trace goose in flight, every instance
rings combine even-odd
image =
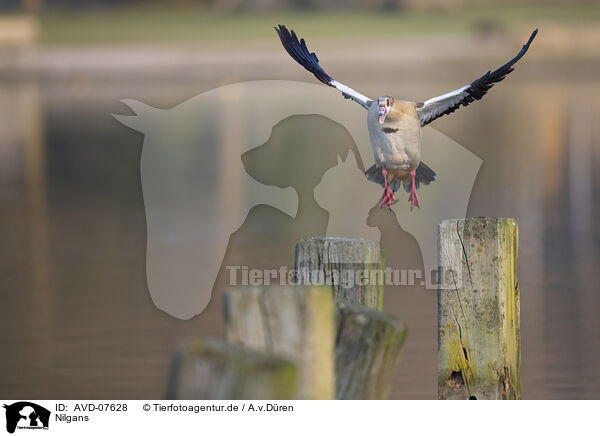
[[[421,128],[436,119],[482,98],[494,84],[503,80],[513,70],[514,64],[523,57],[537,33],[537,29],[533,31],[527,42],[515,57],[496,70],[488,72],[468,85],[422,102],[400,101],[386,95],[374,100],[333,79],[320,65],[316,54],[309,51],[304,40],[298,38],[294,31],[289,31],[283,24],[275,28],[283,46],[290,56],[322,82],[340,91],[345,98],[352,99],[367,110],[367,124],[375,162],[365,173],[367,179],[381,185],[384,190],[381,200],[381,207],[390,207],[395,201],[394,193],[402,185],[409,194],[411,208],[420,206],[417,190],[421,185],[428,185],[435,180],[436,173],[421,161]]]

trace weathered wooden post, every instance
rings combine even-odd
[[[280,400],[297,398],[299,383],[298,367],[294,362],[280,357],[254,351],[218,340],[209,339],[188,344],[177,353],[173,362],[166,395],[166,399],[195,400]]]
[[[406,337],[407,330],[403,323],[397,319],[378,311],[349,303],[340,302],[337,306],[337,333],[335,354],[336,384],[336,399],[386,399],[388,395],[401,348]]]
[[[358,239],[323,237],[313,237],[300,240],[296,245],[295,268],[301,283],[325,284],[333,293],[336,304],[335,372],[336,386],[335,395],[337,399],[383,399],[387,397],[402,345],[405,339],[407,330],[401,322],[392,316],[383,314],[384,262],[379,243],[364,239]]]
[[[276,354],[292,360],[298,364],[300,383],[299,397],[303,399],[334,399],[334,310],[331,289],[321,286],[240,286],[227,289],[224,298],[226,333],[227,340],[254,349]]]
[[[299,240],[295,250],[295,268],[299,276],[299,280],[304,284],[325,284],[332,287],[336,301],[347,301],[360,304],[373,309],[382,310],[383,304],[383,261],[379,243],[364,239],[357,239],[322,237],[312,237]]]
[[[512,219],[486,218],[443,221],[439,227],[439,256],[443,281],[438,292],[438,348],[439,352],[438,399],[521,399],[520,370],[520,309],[517,276],[518,224]]]

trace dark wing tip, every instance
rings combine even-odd
[[[278,24],[278,25],[274,27],[279,37],[283,42],[284,33],[289,33],[287,29],[284,25]]]
[[[452,113],[461,106],[466,106],[474,101],[479,100],[497,83],[503,81],[507,75],[514,71],[514,65],[525,55],[538,32],[538,29],[534,29],[527,42],[515,57],[494,71],[489,71],[479,78],[472,82],[466,90],[467,95],[463,98],[457,101],[445,110],[425,117],[421,121],[421,125],[423,126],[443,115]]]
[[[532,42],[536,36],[538,32],[538,29],[535,29],[530,36],[527,42],[522,48],[516,56],[501,68],[507,67],[511,67],[513,65],[523,57],[527,52]]]
[[[537,27],[532,33],[529,39],[527,44],[530,45],[533,40],[536,36],[538,32],[538,31]]]
[[[537,27],[532,33],[529,38],[527,42],[523,47],[522,52],[523,56],[525,53],[529,48],[532,42],[535,38],[538,32],[538,31]]]
[[[290,56],[307,70],[314,74],[317,79],[325,84],[330,85],[332,78],[323,70],[315,53],[311,53],[307,48],[305,40],[301,37],[300,41],[294,30],[289,31],[285,26],[280,24],[276,30],[283,46]]]
[[[501,81],[514,70],[514,66],[527,52],[533,40],[537,34],[538,29],[535,29],[530,36],[527,42],[515,57],[494,71],[489,71],[483,76],[471,83],[471,88],[468,92],[471,94],[475,94],[482,93],[477,99],[481,98],[493,84]],[[478,90],[475,88],[481,88]]]

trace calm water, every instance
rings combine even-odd
[[[171,353],[186,338],[222,335],[220,293],[225,282],[223,274],[218,278],[211,303],[203,314],[188,321],[177,320],[154,307],[146,287],[145,264],[146,232],[139,168],[143,136],[117,123],[110,114],[127,112],[118,100],[133,97],[159,107],[171,107],[222,82],[217,74],[199,79],[107,79],[73,76],[66,80],[20,80],[0,82],[0,321],[0,398],[154,398],[163,396]],[[484,160],[469,203],[468,215],[515,217],[520,225],[519,279],[521,294],[523,397],[528,398],[600,398],[600,317],[596,314],[600,303],[600,289],[595,275],[600,259],[600,173],[600,103],[591,97],[600,95],[599,64],[584,61],[552,70],[547,63],[529,63],[490,93],[486,100],[436,122],[434,127],[460,143]],[[387,289],[385,310],[402,318],[411,328],[392,391],[392,398],[436,398],[436,293]],[[479,63],[457,65],[448,63],[433,66],[436,72],[406,69],[400,82],[393,72],[382,72],[376,83],[361,75],[345,74],[344,80],[371,96],[384,92],[410,99],[425,99],[456,88],[488,67]],[[292,265],[293,242],[311,229],[314,222],[299,223],[267,251],[264,246],[254,255],[268,230],[251,219],[246,230],[233,235],[225,261],[240,262],[253,254],[255,266],[277,261]],[[291,76],[246,65],[228,70],[227,81],[273,78],[309,79],[301,73]]]

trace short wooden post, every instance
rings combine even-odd
[[[299,385],[298,365],[287,359],[250,350],[218,340],[203,340],[184,346],[176,355],[171,369],[171,373],[166,395],[167,399],[190,400],[273,400],[296,399]]]
[[[438,399],[521,399],[520,370],[520,309],[517,276],[518,229],[515,219],[478,218],[462,220],[448,220],[441,223],[439,229],[440,266],[445,281],[438,291],[438,348],[439,352]]]
[[[384,264],[379,243],[364,239],[355,239],[324,237],[311,237],[300,240],[297,244],[295,251],[295,268],[302,284],[324,284],[333,288],[335,301],[347,301],[382,311],[384,282],[383,270]]]
[[[407,330],[402,322],[393,317],[372,309],[349,303],[339,302],[337,306],[337,333],[335,357],[336,361],[336,399],[386,399],[388,395],[401,348],[406,338]]]
[[[225,294],[225,313],[226,337],[230,342],[242,344],[247,347],[280,355],[297,362],[299,366],[300,386],[299,397],[303,399],[334,399],[334,311],[331,289],[321,286],[264,286],[260,287],[240,286],[228,288]]]

